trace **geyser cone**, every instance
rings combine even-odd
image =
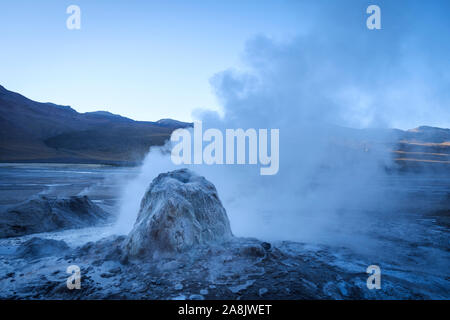
[[[158,175],[152,182],[142,200],[140,210],[135,225],[125,241],[124,247],[127,254],[132,257],[158,253],[163,252],[168,253],[185,251],[196,245],[229,240],[232,236],[229,221],[225,210],[218,196],[216,188],[211,182],[187,169],[182,169]]]

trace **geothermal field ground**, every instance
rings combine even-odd
[[[35,230],[27,235],[29,229],[19,220],[2,220],[2,224],[16,224],[16,236],[5,233],[6,228],[1,228],[0,249],[0,299],[7,299],[450,299],[450,283],[448,264],[450,257],[449,232],[450,178],[448,174],[392,173],[386,176],[385,190],[405,200],[397,208],[382,204],[389,199],[377,199],[381,203],[373,212],[342,212],[344,223],[329,224],[319,237],[301,237],[308,219],[292,220],[299,225],[299,234],[295,237],[278,232],[269,239],[250,231],[246,234],[234,209],[227,210],[227,201],[221,202],[221,190],[214,187],[214,181],[209,181],[188,170],[177,171],[158,177],[147,192],[140,213],[132,211],[133,220],[138,219],[133,230],[124,231],[117,223],[121,209],[121,198],[128,181],[138,176],[139,168],[92,165],[31,164],[1,164],[0,172],[0,218],[6,219],[4,212],[19,214],[32,207],[37,215],[48,210],[67,220],[50,220],[40,224],[45,230]],[[369,290],[366,285],[367,277],[366,268],[377,264],[381,269],[381,290]],[[81,289],[69,290],[66,280],[72,275],[66,271],[71,264],[80,267]],[[84,214],[86,210],[96,213],[95,223],[84,224]],[[214,221],[205,216],[205,212],[214,212]],[[76,228],[68,227],[67,221],[77,223]],[[188,215],[195,215],[195,224]]]

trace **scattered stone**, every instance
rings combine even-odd
[[[338,285],[339,292],[344,296],[347,296],[348,294],[347,287],[346,289],[346,284],[343,282],[339,282]]]
[[[16,255],[21,258],[28,259],[34,259],[41,258],[46,256],[50,256],[61,255],[71,249],[63,240],[46,239],[34,237],[24,242],[24,243],[19,246],[16,252]]]
[[[245,246],[241,248],[240,249],[240,255],[244,256],[253,257],[263,257],[265,256],[265,252],[262,246],[257,245],[259,246]]]
[[[317,285],[314,283],[308,280],[304,279],[302,279],[302,282],[308,287],[313,290],[316,290],[317,289]]]
[[[122,254],[119,258],[119,262],[123,265],[127,265],[129,261],[128,259],[128,255],[126,254]]]
[[[230,255],[228,255],[224,257],[223,261],[224,263],[229,262],[233,260],[233,257]]]
[[[259,296],[262,297],[266,292],[267,294],[268,290],[267,288],[260,288],[258,292]]]
[[[243,284],[230,287],[229,288],[230,291],[234,293],[239,293],[241,291],[245,290],[254,284],[255,280],[248,280]]]
[[[177,261],[173,260],[165,263],[161,265],[160,269],[163,270],[171,270],[178,269],[180,265],[179,264]]]
[[[90,200],[87,196],[75,196],[68,198],[53,198],[45,196],[41,196],[9,209],[0,213],[0,238],[21,236],[30,234],[75,228],[91,227],[100,223],[105,223],[109,218],[109,214]]]
[[[200,289],[200,294],[203,295],[207,295],[208,294],[208,290],[206,289],[202,289],[201,291]]]
[[[105,260],[116,260],[114,261],[120,260],[123,254],[121,249],[120,247],[116,247],[108,253],[105,257]]]
[[[174,288],[175,290],[179,291],[183,289],[183,285],[180,283],[179,283],[175,285]]]
[[[265,249],[263,250],[269,251],[271,248],[271,244],[267,242],[264,242],[260,245]]]
[[[120,267],[117,267],[110,269],[108,272],[112,274],[117,274],[121,272],[121,268]]]
[[[108,273],[102,273],[101,272],[100,277],[105,278],[110,278],[114,276],[114,274]]]
[[[189,300],[203,300],[205,299],[202,295],[198,294],[193,294],[189,296]]]

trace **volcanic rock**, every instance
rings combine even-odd
[[[142,200],[140,210],[133,229],[125,241],[124,248],[129,256],[140,256],[148,254],[165,253],[173,253],[186,251],[196,245],[225,241],[233,237],[226,212],[219,198],[215,187],[211,182],[187,169],[183,169],[161,174],[153,180]]]
[[[34,237],[25,242],[17,249],[16,254],[19,258],[34,259],[49,256],[61,255],[71,249],[64,241],[60,240],[49,239],[45,239]]]
[[[68,198],[53,198],[42,196],[28,201],[6,211],[0,213],[0,238],[20,236],[29,234],[53,231],[67,229],[88,227],[106,222],[109,217],[108,213],[94,203],[86,196],[75,196]]]

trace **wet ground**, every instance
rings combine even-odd
[[[410,205],[399,209],[394,214],[373,214],[371,219],[361,221],[359,212],[347,213],[346,218],[354,220],[355,230],[352,234],[341,234],[339,241],[307,242],[270,241],[270,247],[261,240],[242,238],[223,244],[198,248],[186,254],[145,261],[122,261],[119,250],[122,238],[115,236],[114,225],[31,235],[16,238],[0,239],[0,298],[27,299],[77,299],[275,299],[450,299],[450,239],[449,235],[450,183],[447,175],[397,175],[389,178],[388,191],[410,200]],[[115,212],[122,182],[136,175],[138,169],[79,165],[1,165],[0,170],[0,210],[39,194],[66,196],[87,194],[92,200]],[[54,256],[18,258],[15,254],[17,248],[26,241],[35,236],[48,239],[63,240],[71,247],[63,256]],[[66,284],[68,276],[66,270],[69,265],[78,265],[81,270],[81,290],[68,290]],[[381,289],[369,290],[366,285],[367,276],[366,270],[369,265],[378,265],[381,270]],[[339,230],[329,230],[337,234]]]
[[[71,164],[0,164],[0,211],[8,207],[29,199],[38,195],[43,195],[63,197],[88,195],[90,199],[98,204],[102,204],[108,206],[114,206],[121,192],[122,182],[132,178],[137,174],[138,169],[133,167],[117,167],[101,165]]]

